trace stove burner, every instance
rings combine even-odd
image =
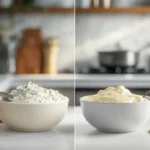
[[[123,68],[119,67],[113,68],[109,68],[101,67],[100,69],[96,68],[89,68],[88,73],[91,74],[145,74],[146,73],[145,69],[141,68],[142,69],[139,69],[132,67]]]

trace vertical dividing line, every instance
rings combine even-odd
[[[74,0],[74,110],[73,108],[74,112],[74,150],[76,150],[76,120],[75,113],[75,109],[76,105],[75,107],[76,103],[76,0]]]

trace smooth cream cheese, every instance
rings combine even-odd
[[[64,100],[68,100],[68,98],[64,96],[57,91],[52,89],[48,89],[41,87],[34,83],[31,82],[31,81],[26,84],[27,85],[23,85],[17,86],[18,87],[14,90],[12,90],[11,95],[15,96],[12,98],[11,99],[13,102],[35,104],[41,103],[44,104],[48,103],[64,101]]]
[[[97,94],[88,96],[88,100],[91,101],[95,102],[108,103],[129,103],[140,102],[147,101],[147,99],[143,98],[143,97],[132,93],[127,89],[123,86],[119,86],[115,87],[109,87],[103,90],[98,91],[98,93]]]

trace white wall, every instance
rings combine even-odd
[[[83,68],[87,66],[87,64],[91,66],[98,66],[97,53],[100,51],[117,49],[116,45],[119,41],[123,48],[131,50],[136,51],[142,47],[149,42],[150,42],[150,15],[146,15],[116,14],[93,14],[87,15],[85,14],[80,15],[82,14],[76,16],[76,61],[81,63],[77,63],[77,68],[83,67],[81,68]],[[142,52],[141,53],[139,68],[140,67],[146,66],[147,70],[149,70],[149,65],[148,67],[149,61],[149,56],[147,55],[149,52],[150,48],[148,48]]]
[[[20,14],[12,16],[12,27],[10,31],[11,36],[12,35],[15,35],[22,32],[24,29],[29,28],[41,28],[44,38],[51,37],[55,37],[59,39],[59,45],[60,47],[58,61],[58,70],[61,71],[66,68],[73,68],[74,64],[74,37],[75,39],[74,30],[74,15],[72,14],[29,14],[25,15],[23,14]],[[7,24],[8,15],[0,15],[0,24],[1,26]]]
[[[59,37],[60,43],[60,48],[58,62],[58,67],[59,71],[60,71],[66,68],[70,68],[73,69],[74,63],[74,37],[76,33],[76,64],[77,68],[83,68],[89,65],[92,66],[98,66],[97,53],[99,51],[112,49],[116,49],[116,44],[120,41],[122,46],[127,49],[130,49],[134,51],[138,49],[150,41],[150,15],[146,15],[116,14],[76,14],[76,31],[75,33],[74,26],[74,14],[36,14],[23,15],[21,14],[13,16],[12,21],[13,24],[11,30],[11,34],[17,34],[21,32],[26,28],[31,27],[40,27],[43,32],[44,38],[51,37]],[[142,52],[141,55],[139,67],[145,66],[149,69],[148,63],[149,55],[148,55],[149,48]],[[0,25],[5,24],[6,20],[6,15],[0,15]]]

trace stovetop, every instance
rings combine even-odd
[[[102,67],[100,68],[92,68],[92,67],[84,70],[80,70],[79,73],[82,74],[147,74],[150,72],[145,72],[147,71],[143,68],[131,68],[133,67],[127,68],[122,68],[118,67],[114,68],[108,68],[110,69]]]

